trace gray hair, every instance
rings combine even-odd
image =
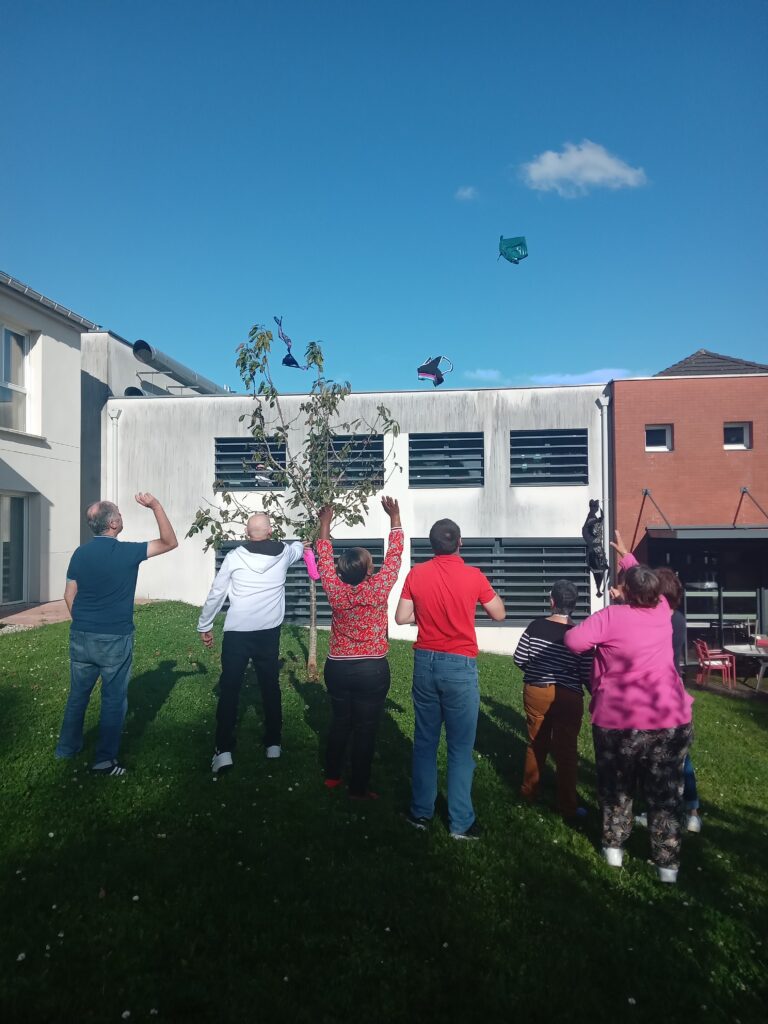
[[[86,515],[88,525],[92,532],[97,536],[104,534],[110,527],[110,521],[119,516],[119,511],[117,507],[114,503],[107,501],[101,501],[89,506]]]

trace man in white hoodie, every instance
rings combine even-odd
[[[264,743],[267,758],[278,758],[281,753],[282,714],[279,681],[279,653],[280,631],[285,612],[285,581],[289,567],[303,557],[304,545],[300,542],[282,543],[271,539],[272,528],[268,515],[257,512],[246,523],[246,543],[233,549],[226,555],[203,607],[197,628],[206,647],[213,647],[212,623],[228,596],[230,604],[225,620],[222,648],[222,671],[219,683],[215,752],[212,761],[213,774],[232,767],[240,689],[249,660],[253,661],[262,695],[265,725]]]

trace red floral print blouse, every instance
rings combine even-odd
[[[333,557],[332,541],[320,539],[315,544],[321,582],[332,611],[329,657],[336,659],[386,657],[388,649],[388,597],[396,582],[400,570],[403,547],[403,529],[392,529],[389,535],[388,546],[383,565],[379,572],[355,586],[343,582],[337,575]]]

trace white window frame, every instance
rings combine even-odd
[[[670,452],[674,450],[673,443],[673,424],[647,424],[644,426],[645,446],[645,452]],[[662,446],[654,445],[649,446],[647,442],[647,430],[665,430],[665,442]]]
[[[24,396],[24,416],[21,428],[0,428],[1,429],[16,429],[22,433],[26,433],[29,425],[29,392],[27,387],[29,371],[30,334],[22,328],[6,321],[0,321],[0,385]],[[5,330],[23,338],[24,342],[23,349],[22,373],[24,382],[22,386],[14,384],[5,379],[5,369],[2,363],[5,344]]]
[[[752,448],[752,425],[751,421],[731,421],[723,423],[723,446],[724,450],[748,450]],[[725,443],[725,430],[728,428],[742,428],[743,432],[743,443],[729,444]]]

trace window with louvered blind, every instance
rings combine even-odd
[[[310,586],[305,564],[302,559],[289,568],[286,580],[286,609],[284,621],[289,624],[308,626],[310,621]],[[380,570],[384,556],[384,541],[381,539],[333,540],[334,554],[336,558],[344,551],[352,547],[364,547],[373,555],[374,571]],[[331,625],[331,611],[324,591],[319,581],[316,588],[317,602],[317,620],[319,625]],[[216,571],[218,572],[227,552],[243,543],[239,541],[225,542],[216,553]]]
[[[338,478],[340,487],[352,487],[361,482],[371,480],[377,488],[384,486],[384,438],[382,434],[370,435],[335,435],[329,443],[328,458],[329,473]]]
[[[510,485],[517,486],[587,485],[588,481],[588,429],[562,430],[561,429],[535,431],[521,430],[510,431]]]
[[[215,437],[215,490],[244,490],[248,491],[285,489],[285,480],[276,478],[279,473],[266,458],[267,452],[282,470],[286,467],[286,452],[284,443],[269,439],[266,445],[252,437]]]
[[[567,579],[577,586],[579,599],[573,618],[580,619],[590,614],[589,577],[585,546],[580,539],[558,539],[462,538],[461,556],[466,563],[481,569],[505,604],[507,618],[500,625],[514,626],[525,625],[534,617],[550,614],[549,596],[552,586],[558,579]],[[433,557],[428,538],[412,538],[411,543],[411,564],[415,565],[426,561]],[[478,604],[476,624],[487,626],[494,625]]]
[[[484,486],[484,436],[482,432],[453,432],[449,433],[410,433],[409,438],[409,487],[414,488],[479,487]]]

